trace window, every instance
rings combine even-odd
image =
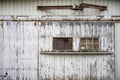
[[[53,50],[72,50],[72,38],[53,38]]]
[[[97,37],[84,37],[80,39],[81,41],[81,49],[84,50],[98,50],[99,48],[99,38]]]

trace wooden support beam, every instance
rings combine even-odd
[[[71,10],[72,9],[72,5],[68,5],[66,6],[37,6],[37,10],[44,10],[57,9],[70,9]]]
[[[101,11],[107,10],[107,6],[95,5],[93,4],[81,3],[79,7],[80,10],[83,10],[85,8],[90,8],[97,9]]]
[[[101,11],[107,10],[107,6],[96,5],[92,4],[82,3],[78,6],[75,6],[74,9],[72,5],[58,6],[37,6],[37,10],[45,10],[58,9],[63,9],[76,10],[83,10],[85,8],[90,8],[97,9]]]

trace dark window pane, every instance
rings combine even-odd
[[[53,38],[53,50],[72,50],[72,38]]]

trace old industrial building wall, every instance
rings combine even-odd
[[[114,53],[112,55],[111,52],[114,52],[114,27],[115,26],[111,25],[111,22],[97,22],[77,21],[42,21],[41,24],[39,38],[39,47],[41,51],[45,51],[46,52],[41,52],[40,59],[40,68],[39,74],[40,74],[39,78],[42,80],[65,80],[80,80],[78,79],[87,80],[114,80]],[[109,55],[105,55],[105,53],[101,52],[100,52],[101,54],[99,55],[80,55],[82,54],[76,55],[76,52],[72,52],[73,55],[65,55],[66,54],[68,53],[64,52],[64,55],[60,55],[56,55],[57,53],[61,54],[60,52],[56,52],[55,55],[52,55],[50,51],[54,50],[53,49],[53,37],[72,37],[73,39],[73,51],[79,51],[80,49],[80,37],[85,37],[88,36],[99,36],[99,40],[100,44],[99,47],[100,51],[107,51]],[[100,54],[98,53],[96,52],[96,54]],[[91,52],[88,53],[92,54]],[[86,52],[85,54],[87,54]],[[102,53],[103,55],[101,55]]]
[[[0,34],[1,41],[0,42],[1,46],[0,51],[1,54],[0,59],[0,79],[3,80],[38,80],[36,79],[43,80],[62,80],[60,79],[67,80],[72,80],[76,79],[77,80],[81,79],[85,80],[89,79],[94,80],[114,80],[114,40],[113,41],[114,31],[114,26],[110,23],[112,22],[84,22],[76,21],[72,22],[64,21],[55,21],[51,22],[45,21],[47,22],[33,21],[13,21],[15,20],[11,21],[7,20],[5,21],[1,21]],[[79,44],[79,35],[85,36],[85,35],[89,36],[94,35],[92,36],[96,36],[95,33],[100,36],[100,42],[104,44],[100,44],[100,49],[106,51],[108,48],[109,52],[108,53],[104,55],[105,54],[101,52],[100,51],[100,55],[57,55],[45,54],[41,54],[40,51],[47,51],[52,50],[51,41],[52,37],[60,36],[61,37],[73,37],[75,41],[74,42],[74,47],[73,50],[79,50],[78,46],[75,46],[75,45]],[[103,45],[109,41],[111,42],[112,41],[113,43],[109,44],[106,44],[104,47]],[[7,17],[8,19],[12,19],[14,17]],[[87,29],[88,31],[89,32],[85,33]],[[76,51],[75,53],[72,54],[76,54]],[[97,29],[99,28],[100,30]]]
[[[37,80],[37,73],[39,74],[37,71],[37,57],[38,49],[37,51],[38,46],[37,27],[33,26],[36,24],[33,22],[21,22],[23,21],[17,22],[11,22],[7,21],[9,22],[5,22],[2,24],[0,21],[0,54],[3,56],[0,56],[0,73],[1,75],[0,76],[5,77],[7,76],[9,79],[10,80],[10,76],[13,79],[17,79],[19,78],[15,76],[18,76],[23,79],[26,79]],[[0,0],[0,15],[20,15],[25,16],[29,15],[40,16],[40,17],[46,15],[90,15],[88,16],[94,15],[98,15],[116,16],[120,15],[120,9],[119,11],[120,4],[119,6],[120,2],[119,0]],[[99,4],[108,6],[108,10],[102,12],[97,10],[91,9],[85,9],[82,13],[82,11],[61,10],[55,10],[41,11],[37,11],[37,7],[35,6],[44,5],[42,6],[47,5],[72,5],[77,4],[82,1],[83,2]],[[116,64],[115,68],[116,70],[116,80],[120,80],[119,57],[120,56],[119,53],[120,52],[119,45],[119,27],[120,27],[117,23],[116,28],[116,36],[115,40],[116,46],[115,54],[116,54],[115,58]],[[69,59],[76,59],[74,58],[78,56],[74,56]],[[62,55],[59,59],[62,61]],[[1,27],[1,25],[4,25],[6,27]],[[20,53],[19,55],[15,53]],[[106,60],[108,59],[103,58]],[[46,70],[45,72],[42,73],[46,73]],[[5,47],[2,46],[4,45]],[[14,53],[12,54],[9,53]],[[62,73],[61,76],[63,75]],[[4,52],[3,50],[4,48]]]

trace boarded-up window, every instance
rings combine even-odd
[[[53,38],[53,50],[72,50],[72,38]]]
[[[80,39],[81,41],[81,49],[84,50],[89,50],[87,49],[94,50],[98,50],[99,48],[99,38],[97,37],[84,37]]]

